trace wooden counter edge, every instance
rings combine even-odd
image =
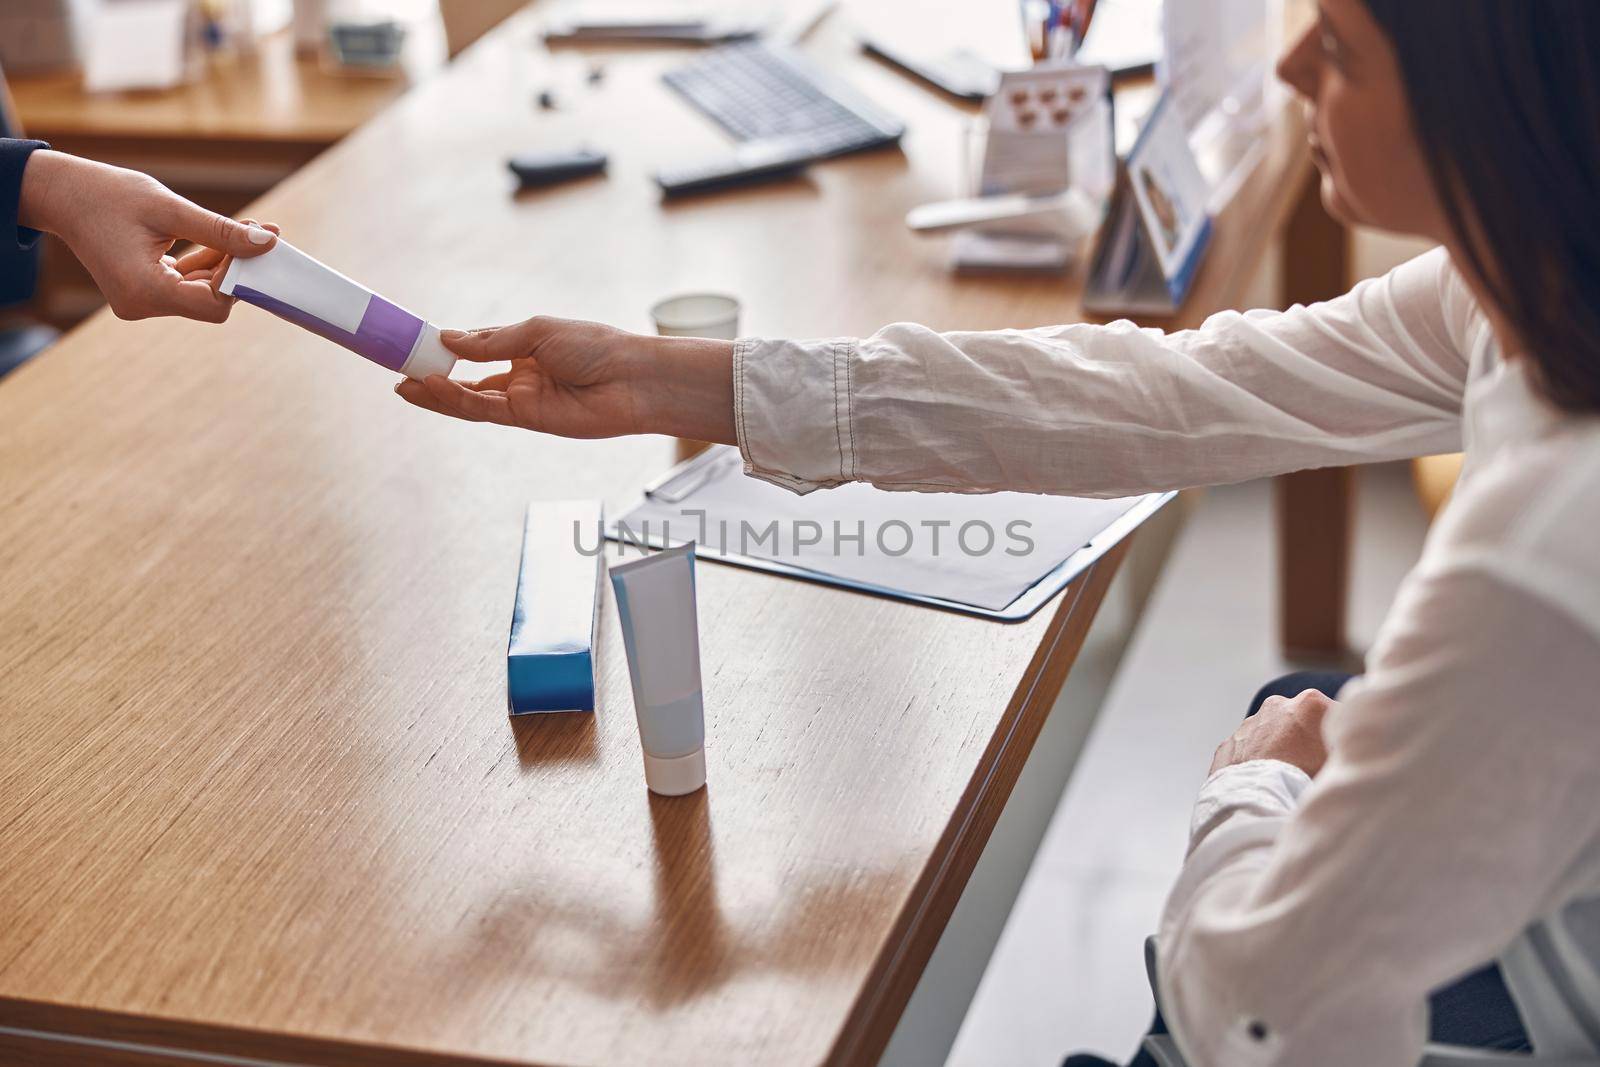
[[[237,1067],[505,1067],[547,1067],[526,1061],[484,1058],[380,1044],[367,1044],[231,1027],[180,1019],[138,1015],[0,996],[0,1063],[83,1064],[92,1053],[95,1063],[133,1067],[186,1067],[198,1063],[221,1063]],[[27,1053],[19,1061],[5,1058],[13,1053]]]

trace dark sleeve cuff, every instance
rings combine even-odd
[[[40,237],[39,231],[19,225],[18,218],[23,177],[30,156],[36,150],[49,147],[46,143],[32,140],[0,139],[0,304],[11,303],[31,295],[36,275],[36,258],[33,247]]]
[[[28,160],[34,151],[50,147],[43,141],[12,139],[0,139],[0,250],[9,251],[15,246],[20,252],[30,249],[40,236],[39,231],[17,225],[23,177]]]

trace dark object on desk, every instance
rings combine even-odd
[[[543,36],[546,43],[611,42],[678,42],[712,44],[751,39],[765,30],[765,20],[728,19],[689,17],[677,20],[577,19],[569,21],[553,20],[544,27]]]
[[[1156,61],[1150,61],[1110,68],[1113,82],[1119,84],[1129,81],[1151,77],[1155,74],[1157,66]]]
[[[901,48],[883,39],[868,37],[861,42],[865,51],[941,90],[959,98],[974,101],[983,101],[999,87],[1000,71],[969,51],[959,50],[936,56],[921,55]]]
[[[750,182],[790,177],[801,173],[807,165],[818,158],[809,140],[802,138],[752,141],[739,146],[727,157],[682,167],[662,169],[655,178],[667,197],[708,192]]]
[[[807,140],[816,159],[895,144],[904,133],[905,125],[876,106],[845,83],[826,74],[791,49],[757,43],[724,46],[691,63],[662,75],[668,85],[739,140]]]
[[[407,27],[394,18],[380,18],[333,21],[327,28],[333,55],[339,64],[348,67],[382,69],[396,67],[401,57],[407,34]]]
[[[586,147],[571,151],[520,154],[508,160],[508,166],[517,177],[523,188],[543,186],[579,177],[603,172],[607,164],[607,155]]]

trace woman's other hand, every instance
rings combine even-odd
[[[173,315],[217,323],[226,319],[234,301],[216,292],[215,283],[230,256],[250,257],[269,250],[275,241],[276,227],[231,220],[202,208],[177,195],[145,174],[43,149],[32,154],[25,169],[18,222],[59,236],[82,262],[117,316],[126,319]],[[199,246],[178,259],[168,254],[177,240],[187,240]]]
[[[1253,760],[1278,760],[1295,766],[1314,777],[1326,762],[1328,755],[1322,732],[1323,719],[1338,703],[1316,689],[1307,689],[1293,698],[1274,696],[1267,699],[1256,714],[1244,720],[1232,736],[1217,748],[1211,768],[1213,774],[1225,767]]]
[[[422,382],[402,381],[395,391],[409,402],[436,412],[469,421],[494,422],[572,438],[598,438],[650,432],[733,444],[732,342],[690,338],[662,338],[639,335],[591,322],[535,317],[511,326],[441,334],[446,347],[462,359],[475,362],[509,362],[509,369],[472,383],[435,375]]]

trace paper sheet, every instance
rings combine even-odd
[[[724,446],[712,450],[619,521],[636,538],[665,536],[672,544],[696,539],[702,555],[742,555],[775,560],[844,579],[916,595],[936,597],[991,610],[1003,609],[1145,498],[1103,500],[1013,493],[982,494],[890,492],[857,483],[801,496],[743,474],[738,450]]]
[[[1077,62],[1088,65],[1103,65],[1114,70],[1156,63],[1160,57],[1162,42],[1161,20],[1163,6],[1161,0],[1101,0],[1096,7],[1087,37],[1075,58]]]
[[[1192,134],[1219,108],[1238,112],[1248,104],[1259,106],[1261,91],[1271,74],[1273,59],[1270,8],[1266,0],[1192,0],[1164,5],[1162,16],[1165,47],[1160,81],[1173,94],[1188,132]]]

